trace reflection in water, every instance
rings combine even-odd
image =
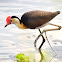
[[[41,48],[43,45],[45,41],[45,39],[43,35],[43,34],[39,28],[39,31],[41,35],[38,36],[35,40],[34,45],[36,49],[36,43],[40,36],[42,36],[43,41],[42,42],[40,46],[39,47],[39,52],[41,57],[40,62],[42,62],[44,58],[43,54],[41,50]]]
[[[40,62],[42,62],[44,58],[44,56],[40,49],[39,48],[39,52],[41,57]]]

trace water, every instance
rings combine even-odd
[[[3,1],[5,0],[0,0],[0,62],[5,62],[3,61],[8,62],[13,62],[15,61],[11,58],[14,56],[18,53],[27,51],[28,50],[29,52],[29,49],[35,49],[33,44],[35,39],[39,33],[38,30],[25,30],[19,29],[14,25],[10,25],[6,28],[4,28],[4,27],[6,23],[6,18],[7,16],[11,16],[15,15],[19,17],[20,19],[22,15],[22,14],[29,11],[34,10],[38,10],[49,11],[53,11],[51,12],[56,11],[61,11],[61,14],[54,18],[51,22],[52,23],[59,25],[61,25],[62,27],[62,16],[61,18],[62,14],[62,0],[46,0],[48,1],[44,0],[12,0],[8,1],[10,0],[7,0]],[[52,61],[53,62],[55,62],[59,60],[59,62],[61,62],[62,60],[62,30],[59,31],[47,32],[48,38],[50,42],[53,47],[54,50],[56,51],[57,55]],[[42,49],[47,49],[51,51],[51,48],[49,46],[47,42],[43,45]],[[47,26],[43,28],[40,30],[47,28],[54,28],[51,26]],[[37,46],[38,45],[39,47],[40,42],[38,42]],[[41,41],[42,41],[40,37],[39,41]],[[52,53],[53,55],[54,57],[54,52]]]

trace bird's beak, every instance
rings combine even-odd
[[[4,28],[8,26],[9,25],[5,25]]]
[[[10,24],[6,24],[4,27],[4,28],[11,24],[10,22]]]

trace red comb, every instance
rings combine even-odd
[[[11,23],[10,22],[11,17],[9,15],[6,19],[7,25]]]

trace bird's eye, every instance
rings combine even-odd
[[[12,22],[12,20],[9,21]]]

